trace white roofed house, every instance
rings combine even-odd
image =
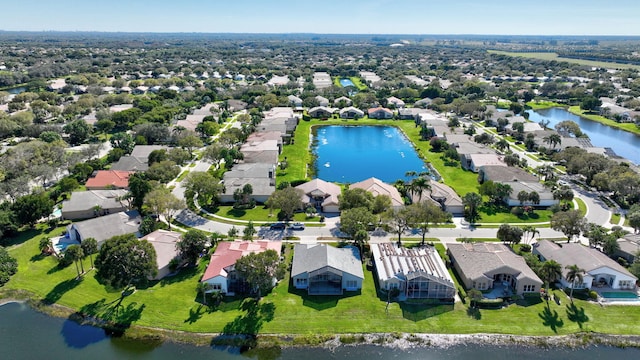
[[[314,107],[308,110],[309,115],[313,118],[330,118],[337,109],[330,108],[325,106],[317,106],[319,107]]]
[[[361,110],[352,106],[350,106],[340,110],[339,113],[341,118],[355,119],[364,117],[365,113]]]
[[[329,100],[326,98],[322,96],[319,95],[315,97],[316,102],[317,101],[319,106],[324,107],[328,107],[329,105]]]
[[[443,261],[433,247],[427,246],[408,249],[403,247],[399,247],[394,243],[378,243],[370,245],[380,289],[388,291],[395,289],[400,290],[400,299],[438,299],[453,301],[456,292],[454,283]]]
[[[289,104],[290,104],[294,107],[302,107],[303,103],[303,100],[298,97],[294,95],[290,95],[286,98],[288,98]]]
[[[294,254],[291,271],[291,277],[293,285],[296,289],[306,290],[309,295],[342,295],[344,291],[357,291],[361,289],[364,276],[360,255],[357,248],[350,246],[342,248],[337,248],[324,244],[297,244],[294,248]]]
[[[397,97],[392,96],[386,99],[387,103],[387,106],[398,108],[402,108],[405,106],[405,102]]]

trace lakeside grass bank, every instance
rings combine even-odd
[[[151,328],[174,332],[183,332],[185,337],[195,334],[260,334],[329,336],[334,334],[389,333],[469,334],[482,333],[536,336],[567,335],[585,332],[593,332],[617,335],[632,335],[640,333],[640,308],[631,306],[611,306],[603,307],[596,303],[576,299],[572,308],[568,297],[562,291],[555,291],[562,305],[551,303],[547,304],[538,297],[524,299],[504,308],[494,310],[470,309],[467,303],[444,304],[387,302],[379,295],[373,272],[364,267],[363,290],[338,296],[311,296],[290,286],[289,277],[280,282],[273,291],[258,301],[240,298],[227,298],[216,306],[203,305],[195,289],[206,265],[206,256],[198,267],[184,269],[177,275],[140,287],[132,294],[123,298],[114,320],[127,323],[128,327],[125,332],[141,337],[155,335]],[[44,233],[9,248],[10,254],[18,260],[19,270],[0,292],[0,298],[15,298],[19,296],[48,310],[53,303],[89,316],[102,317],[112,304],[121,298],[120,290],[107,288],[98,282],[93,271],[88,271],[80,281],[76,280],[76,269],[72,266],[58,270],[55,258],[39,256],[38,244],[40,237],[49,235]],[[286,258],[290,261],[289,247]]]

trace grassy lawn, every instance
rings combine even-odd
[[[575,300],[576,309],[568,307],[569,299],[558,291],[563,305],[547,304],[538,300],[523,302],[503,309],[472,312],[463,304],[433,306],[416,303],[408,304],[390,303],[387,309],[385,300],[378,298],[373,274],[366,269],[362,291],[337,297],[310,296],[289,287],[289,281],[283,281],[257,304],[245,301],[245,307],[253,307],[256,311],[249,313],[241,309],[243,299],[229,298],[217,306],[207,307],[197,302],[195,287],[206,265],[204,261],[196,268],[184,270],[178,275],[140,289],[123,300],[123,314],[136,313],[135,325],[156,327],[194,332],[244,331],[250,333],[303,334],[364,333],[373,332],[446,333],[500,333],[530,335],[544,335],[565,334],[588,331],[616,334],[637,334],[640,330],[640,313],[635,307],[613,306],[604,308],[589,302]],[[96,281],[93,270],[87,273],[82,281],[75,281],[76,272],[73,266],[58,270],[53,257],[39,257],[37,248],[39,237],[62,233],[63,227],[49,233],[41,233],[29,240],[10,247],[10,253],[19,260],[19,272],[5,285],[6,290],[25,289],[41,299],[46,299],[74,309],[107,309],[109,303],[120,299],[120,292],[108,289]]]
[[[640,66],[631,64],[626,64],[611,62],[597,61],[578,59],[567,58],[559,57],[557,53],[549,52],[545,53],[537,52],[525,53],[527,52],[511,52],[492,50],[488,50],[488,52],[496,54],[518,57],[541,59],[542,60],[550,60],[563,61],[565,62],[594,67],[625,69],[631,68],[634,69],[640,69]]]
[[[555,107],[562,107],[566,106],[566,105],[558,103],[551,101],[535,100],[526,103],[526,106],[534,110],[545,109]]]
[[[591,112],[583,110],[578,106],[569,106],[568,111],[574,114],[590,120],[598,122],[605,125],[636,134],[640,136],[640,129],[633,123],[619,123],[615,121]]]
[[[578,207],[577,209],[583,216],[586,215],[587,211],[587,206],[585,202],[582,199],[578,198],[574,198],[574,200]]]
[[[270,215],[271,211],[265,206],[257,206],[252,209],[242,210],[244,209],[235,209],[230,205],[221,206],[216,207],[214,214],[233,220],[242,220],[247,221],[251,220],[255,222],[273,222],[277,221],[277,211],[275,211]],[[316,222],[320,220],[319,216],[308,218],[305,213],[295,213],[293,221],[303,222],[306,221]]]
[[[483,223],[495,223],[499,224],[506,223],[531,223],[548,222],[553,214],[550,210],[537,209],[531,214],[525,214],[518,216],[510,213],[509,210],[499,211],[490,206],[483,206],[479,209],[480,215],[480,219],[476,222]]]
[[[609,223],[614,225],[618,225],[620,221],[621,217],[622,216],[618,213],[613,213],[610,219]]]

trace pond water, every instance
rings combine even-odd
[[[569,112],[563,108],[551,108],[533,111],[528,109],[529,116],[529,120],[536,122],[543,120],[549,120],[548,127],[553,128],[561,121],[570,120],[576,122],[584,133],[588,135],[593,146],[600,147],[610,148],[618,155],[630,160],[636,164],[640,164],[640,137],[632,133],[607,126],[597,122],[582,118]]]
[[[313,150],[316,155],[316,176],[328,182],[353,183],[361,181],[371,177],[375,177],[387,183],[392,183],[399,179],[407,180],[405,173],[409,171],[423,172],[427,171],[424,161],[419,158],[410,141],[397,128],[389,126],[323,126],[314,128]]]
[[[10,94],[18,94],[26,91],[27,89],[26,87],[22,86],[20,87],[10,88],[6,90]]]
[[[355,360],[384,359],[412,360],[423,359],[484,360],[509,360],[516,356],[521,360],[562,360],[609,359],[623,360],[640,358],[640,349],[622,349],[599,346],[573,350],[562,348],[543,349],[532,347],[510,347],[466,345],[453,346],[448,348],[417,348],[405,350],[393,349],[375,346],[346,346],[329,349],[308,348],[263,350],[241,353],[236,349],[215,349],[211,347],[199,347],[169,343],[132,341],[109,337],[102,329],[89,326],[81,326],[70,320],[50,317],[35,311],[23,304],[13,303],[0,306],[0,347],[3,359],[90,359],[94,360],[107,359],[206,359],[210,358],[222,360],[231,359],[300,359],[313,360],[336,359],[351,359]]]

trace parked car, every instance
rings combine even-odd
[[[270,225],[270,229],[273,230],[284,230],[286,227],[285,223],[279,222],[278,223],[274,223]]]
[[[297,222],[290,225],[290,228],[293,230],[303,230],[305,229],[305,225],[302,223]]]

